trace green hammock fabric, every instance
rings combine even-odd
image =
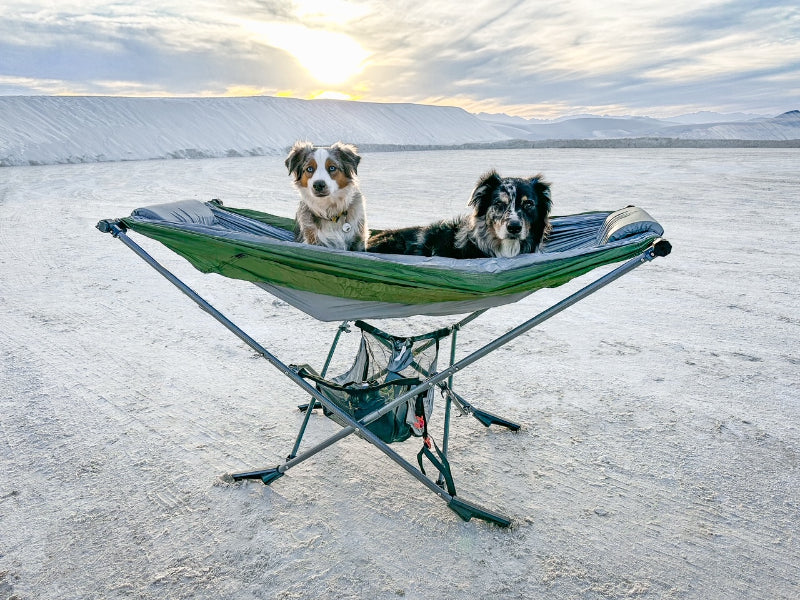
[[[559,286],[598,267],[638,256],[663,234],[663,228],[643,210],[632,206],[614,212],[600,211],[551,218],[552,228],[540,252],[509,258],[457,259],[351,252],[293,242],[292,220],[256,210],[224,208],[218,200],[206,203],[190,200],[135,209],[130,216],[113,222],[158,241],[187,260],[200,271],[251,282],[317,319],[329,321],[371,318],[405,317],[419,314],[436,315],[461,314],[517,301],[540,288]]]
[[[127,228],[158,241],[185,258],[200,271],[253,282],[262,282],[295,290],[355,300],[409,304],[420,304],[472,300],[489,297],[512,295],[560,285],[599,266],[628,259],[641,253],[661,234],[657,231],[645,231],[620,241],[560,252],[549,251],[507,259],[479,259],[463,260],[385,255],[340,251],[275,239],[269,236],[235,232],[221,226],[143,218],[135,215],[121,220]],[[285,228],[292,220],[261,212],[211,206],[259,222]],[[559,221],[557,216],[554,220],[554,232]],[[612,213],[592,213],[602,217]]]

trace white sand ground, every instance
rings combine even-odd
[[[472,418],[454,420],[450,455],[460,494],[510,515],[513,529],[460,520],[439,499],[354,436],[307,461],[268,487],[256,482],[225,484],[224,473],[276,464],[292,447],[303,394],[117,241],[94,230],[97,219],[127,215],[136,206],[176,199],[221,197],[229,204],[291,215],[295,199],[279,157],[0,168],[0,587],[2,599],[155,598],[456,598],[591,598],[792,599],[800,597],[800,340],[799,163],[797,150],[547,150],[367,154],[360,169],[373,227],[422,222],[461,211],[474,180],[491,166],[506,174],[544,173],[553,183],[556,214],[642,205],[664,225],[674,253],[638,270],[462,372],[455,387],[478,405],[524,424],[519,434],[484,428]],[[321,324],[250,285],[200,273],[158,245],[139,238],[145,247],[285,361],[321,364],[337,324]],[[588,281],[585,277],[559,289],[539,292],[518,304],[490,311],[462,333],[464,355]],[[442,321],[382,322],[390,331],[421,331]],[[309,438],[320,441],[337,427],[315,416]],[[343,366],[356,343],[350,335],[336,365]],[[409,457],[418,451],[415,443],[397,448]]]

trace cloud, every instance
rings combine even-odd
[[[162,90],[174,94],[197,94],[216,87],[221,92],[236,85],[274,89],[292,87],[299,83],[293,64],[285,52],[253,44],[200,6],[198,11],[185,11],[186,15],[170,12],[169,7],[128,6],[87,14],[71,11],[69,7],[57,4],[57,8],[30,12],[21,11],[0,13],[0,75],[57,81],[79,93],[113,93],[106,82],[113,81],[123,82],[125,91],[136,90],[145,91]]]
[[[738,105],[732,79],[745,89],[764,85],[763,73],[777,68],[797,72],[796,64],[800,56],[796,26],[797,9],[785,2],[764,8],[762,3],[680,2],[668,4],[593,3],[570,1],[542,8],[535,3],[481,4],[473,11],[473,17],[464,17],[453,25],[440,5],[416,37],[424,41],[412,44],[402,27],[394,33],[376,28],[385,39],[385,72],[403,66],[403,74],[388,86],[376,85],[374,93],[406,95],[424,89],[428,100],[458,96],[461,106],[470,102],[486,106],[488,98],[502,109],[514,111],[514,106],[573,106],[578,109],[630,112],[656,107],[668,112],[672,107],[694,109],[718,107],[730,110],[779,110],[792,107],[797,100],[771,85],[772,101],[758,106]],[[716,12],[729,9],[747,13],[722,17],[713,34],[696,35]],[[677,12],[687,15],[682,25],[674,16]],[[416,13],[407,18],[415,26]],[[386,81],[385,73],[373,80]]]
[[[375,101],[430,102],[537,116],[554,116],[535,111],[638,113],[669,111],[678,108],[762,112],[777,112],[797,107],[796,85],[786,83],[800,78],[800,11],[795,1],[677,0],[671,3],[650,2],[567,0],[557,3],[526,0],[475,0],[466,11],[461,3],[412,0],[302,0],[291,2],[264,0],[232,0],[226,2],[167,0],[120,4],[97,0],[50,2],[26,0],[0,7],[0,92],[199,95],[291,91],[306,98],[324,91]]]

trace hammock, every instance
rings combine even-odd
[[[512,523],[508,517],[458,496],[447,456],[451,406],[474,417],[485,426],[501,426],[517,432],[521,425],[476,407],[453,390],[453,377],[457,372],[634,269],[672,250],[659,224],[643,210],[635,207],[552,218],[552,229],[541,252],[514,257],[459,260],[437,257],[400,256],[342,251],[293,242],[292,220],[261,212],[225,207],[219,202],[184,201],[136,209],[128,218],[100,220],[98,230],[112,234],[302,389],[311,399],[293,448],[286,459],[274,467],[230,475],[232,481],[256,479],[269,484],[300,463],[352,433],[365,439],[448,504],[465,521],[474,517],[504,527]],[[309,365],[287,366],[163,266],[127,235],[128,229],[156,240],[186,259],[200,271],[250,281],[319,320],[342,320],[320,374]],[[573,294],[455,362],[457,331],[489,308],[515,302],[541,288],[558,286],[599,266],[621,261],[625,262]],[[413,337],[393,336],[359,319],[428,315],[469,314],[448,327]],[[336,377],[325,378],[340,336],[349,331],[351,319],[363,338],[350,368]],[[312,412],[321,405],[325,415],[342,426],[338,433],[299,454],[299,450]],[[438,387],[445,397],[441,449],[430,433],[434,392]],[[419,469],[388,446],[418,436],[425,441],[417,457]],[[438,372],[437,359],[441,341],[450,338],[450,364]],[[426,458],[439,474],[438,481],[428,477],[422,464]]]
[[[131,216],[113,222],[158,241],[185,258],[200,271],[253,282],[275,296],[321,321],[339,321],[349,319],[404,317],[418,314],[431,315],[461,314],[512,303],[544,287],[556,287],[599,266],[632,258],[648,247],[663,234],[663,228],[642,209],[631,206],[615,212],[594,212],[552,218],[552,230],[540,252],[511,258],[459,259],[362,253],[311,246],[293,241],[293,220],[261,212],[225,207],[219,202],[183,201],[133,210]]]

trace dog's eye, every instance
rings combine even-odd
[[[532,205],[533,207],[533,202],[529,199],[525,198],[523,201],[522,206],[525,208],[530,208]]]
[[[337,167],[333,165],[331,165],[328,167],[328,171],[331,173],[334,173],[337,169]]]
[[[306,172],[311,173],[315,172],[314,171],[314,168],[312,166],[308,166],[307,168],[306,166]]]

